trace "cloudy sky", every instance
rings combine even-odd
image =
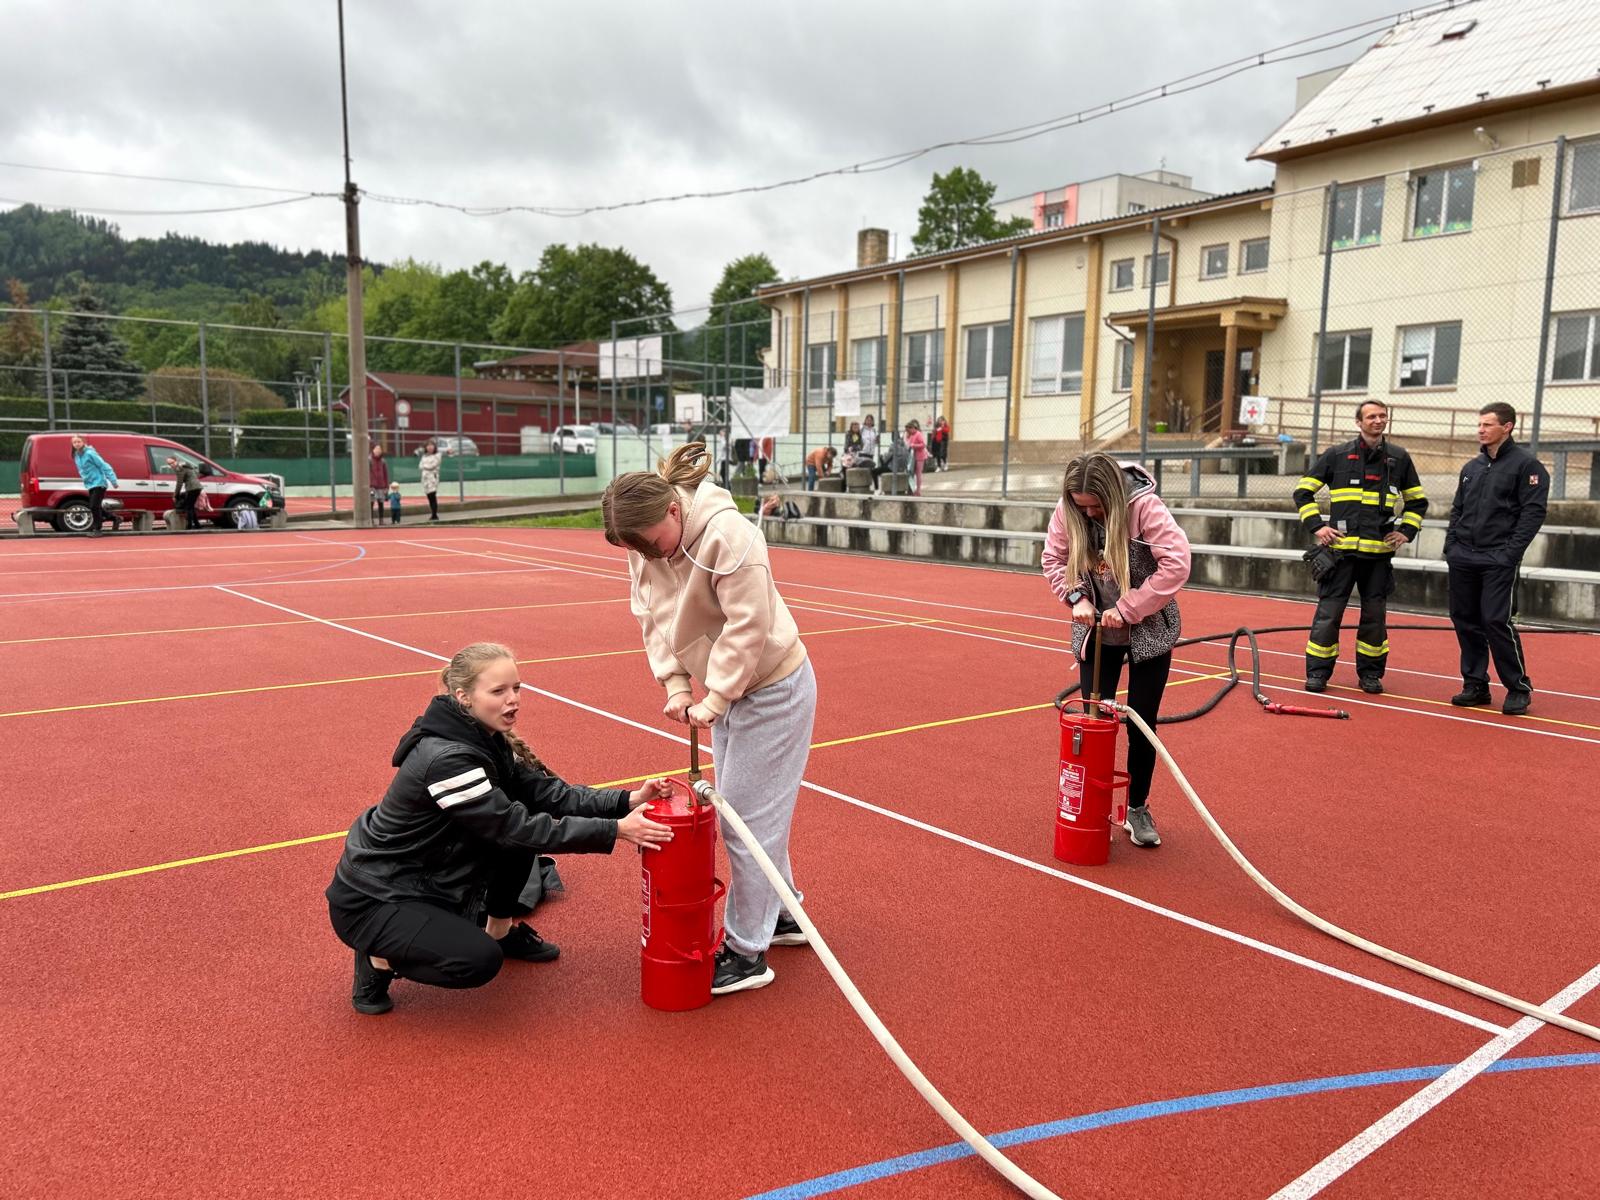
[[[1398,10],[1397,0],[1125,0],[1120,4],[1002,0],[809,0],[805,3],[481,0],[346,0],[353,176],[368,191],[461,204],[585,205],[760,184],[1075,112],[1253,54]],[[335,0],[87,0],[1,0],[7,101],[0,108],[0,160],[336,192],[342,183]],[[1267,182],[1271,171],[1244,158],[1292,109],[1295,76],[1353,59],[1373,36],[1339,50],[1242,73],[1203,90],[1014,145],[937,151],[904,167],[754,195],[688,201],[569,219],[522,214],[483,218],[429,208],[363,203],[364,252],[380,262],[412,257],[455,269],[488,258],[527,270],[551,241],[624,245],[668,280],[680,309],[703,303],[726,261],[764,250],[790,279],[853,266],[854,232],[865,223],[891,229],[906,249],[931,173],[964,163],[996,182],[1001,198],[1105,174],[1167,166],[1218,192]],[[0,168],[0,208],[21,200],[86,209],[197,209],[270,201],[272,194]],[[335,200],[214,215],[111,216],[130,237],[175,231],[216,241],[260,239],[291,248],[343,249],[342,211]]]

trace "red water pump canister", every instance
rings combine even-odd
[[[687,1011],[710,1002],[715,954],[722,940],[716,917],[716,904],[726,886],[714,877],[718,821],[713,806],[697,799],[687,783],[673,778],[671,795],[647,803],[648,818],[673,828],[674,838],[656,850],[641,850],[642,876],[641,996],[646,1006],[665,1011]]]
[[[1115,770],[1117,735],[1120,723],[1116,716],[1096,717],[1062,708],[1060,714],[1061,734],[1057,817],[1053,852],[1058,860],[1077,865],[1100,865],[1108,861],[1112,824],[1120,825],[1125,818],[1125,796],[1116,798],[1116,792],[1127,787],[1127,773]]]

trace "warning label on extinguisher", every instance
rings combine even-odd
[[[1066,820],[1076,821],[1082,809],[1085,786],[1086,770],[1081,764],[1062,762],[1059,783],[1059,815]]]
[[[641,945],[646,944],[650,935],[651,921],[651,879],[649,869],[644,869],[641,874],[642,886],[641,898],[642,902],[642,922]]]

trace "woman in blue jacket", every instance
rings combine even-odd
[[[106,516],[102,506],[104,497],[107,490],[118,486],[117,476],[107,462],[79,435],[74,435],[71,440],[73,461],[81,479],[88,488],[91,512],[93,521],[89,536],[99,536]],[[120,527],[119,519],[112,515],[113,532]]]

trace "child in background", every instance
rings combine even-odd
[[[392,482],[389,487],[388,500],[392,524],[399,525],[401,518],[402,496],[397,482]]]

